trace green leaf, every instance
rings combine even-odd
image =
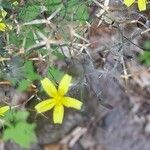
[[[33,65],[33,62],[31,61],[26,61],[24,65],[25,69],[25,77],[30,80],[33,81],[37,80],[41,77],[36,73],[35,73]]]
[[[26,38],[25,47],[26,48],[27,48],[33,45],[34,43],[35,45],[35,41],[33,36],[33,32],[30,30],[32,29],[27,26],[26,26],[22,29],[24,30],[23,34],[25,35],[21,35]]]
[[[72,13],[73,15],[73,20],[77,21],[84,22],[89,18],[89,15],[87,7],[85,3],[85,1],[77,1],[71,0],[67,2],[66,3],[66,8],[62,9],[62,13],[61,11],[62,16],[63,16],[65,12],[69,19],[70,18],[71,18]],[[67,12],[66,10],[67,8]]]
[[[5,132],[4,130],[3,138],[5,141],[10,140],[11,140],[16,143],[20,145],[23,148],[29,148],[32,143],[36,142],[36,137],[34,131],[35,126],[34,124],[30,124],[26,122],[20,122],[18,123],[14,126],[12,126],[8,128],[6,128]]]
[[[73,9],[76,9],[75,20],[84,21],[88,19],[89,17],[89,12],[88,14],[86,6],[87,5],[83,4]]]
[[[16,111],[14,115],[14,117],[16,122],[28,120],[27,119],[29,115],[29,112],[27,111]]]
[[[63,2],[60,0],[46,0],[45,3],[45,4],[47,7],[49,11],[53,11],[59,7],[59,5]]]
[[[24,79],[20,81],[17,89],[20,91],[25,91],[31,84],[31,82],[29,80],[25,79]]]
[[[56,80],[58,82],[61,80],[64,75],[64,72],[63,72],[58,69],[54,67],[50,67],[48,70],[48,77],[52,79],[52,80]]]
[[[21,61],[18,57],[14,57],[9,65],[8,70],[7,68],[5,72],[3,73],[5,73],[5,77],[3,77],[7,80],[11,81],[12,85],[15,86],[18,84],[18,88],[17,89],[21,91],[25,91],[32,83],[33,81],[41,79],[40,78],[40,76],[36,73],[34,69],[33,62],[31,61],[25,61],[24,65],[22,58]]]
[[[24,7],[20,12],[19,14],[19,18],[23,20],[24,21],[30,21],[34,19],[36,19],[36,18],[40,13],[40,6],[34,5],[32,6]]]
[[[52,52],[52,54],[58,58],[58,59],[63,60],[65,59],[65,56],[56,49],[55,48]]]
[[[9,111],[5,114],[4,119],[7,123],[10,123],[13,124],[11,123],[16,124],[18,122],[26,121],[29,115],[29,112],[27,111],[16,111],[12,110],[10,111]]]
[[[140,61],[142,61],[145,65],[149,66],[150,64],[150,52],[146,51],[145,50],[142,54],[141,53],[139,57]]]
[[[77,20],[81,22],[85,22],[89,17],[88,9],[87,8],[86,3],[92,3],[87,1],[81,0],[70,0],[68,1],[63,1],[63,3],[64,7],[62,8],[58,14],[59,17],[66,19],[69,21],[70,20],[72,20],[72,14],[73,16],[73,20]],[[62,4],[62,1],[60,0],[47,0],[45,3],[45,4],[47,7],[50,14],[60,7],[60,4]],[[56,20],[56,17],[55,18]]]
[[[144,45],[144,49],[148,51],[150,51],[150,40],[146,40],[148,41],[145,41]]]
[[[29,148],[30,144],[36,142],[36,137],[34,129],[35,129],[35,124],[31,124],[27,122],[27,119],[29,115],[29,112],[25,111],[13,111],[13,110],[9,112],[4,116],[5,123],[5,127],[6,127],[3,132],[3,140],[8,141],[6,140],[10,140],[18,144],[23,148]]]
[[[15,30],[11,30],[10,33],[11,36],[9,36],[9,41],[11,45],[15,45],[14,47],[20,48],[20,44],[21,46],[24,41],[25,39],[25,44],[24,48],[27,48],[33,45],[34,43],[35,45],[35,40],[34,40],[32,29],[34,29],[36,29],[36,27],[32,27],[32,28],[28,26],[23,26],[21,32],[19,32],[19,35],[18,33],[17,35]]]
[[[16,32],[12,30],[11,32],[10,30],[10,35],[12,36],[9,36],[10,45],[11,44],[16,46],[14,47],[18,47],[19,48],[22,43],[23,39],[23,35],[22,34],[16,35]]]

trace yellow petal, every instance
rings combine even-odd
[[[130,6],[134,3],[135,0],[124,0],[124,4],[129,7]]]
[[[39,113],[45,112],[53,108],[55,104],[55,100],[53,99],[47,99],[49,100],[45,100],[39,103],[35,106],[36,111]]]
[[[58,93],[62,96],[66,94],[68,91],[70,83],[71,83],[72,77],[67,74],[66,73],[60,82],[58,89]]]
[[[69,97],[64,97],[62,101],[64,106],[74,108],[80,110],[82,105],[82,102],[76,99]]]
[[[142,11],[146,10],[146,0],[138,0],[138,7],[140,11]]]
[[[6,29],[6,25],[4,23],[0,23],[0,31],[5,31]]]
[[[41,83],[43,87],[43,88],[47,93],[49,96],[54,97],[57,95],[58,95],[57,92],[57,90],[54,84],[47,78],[46,78],[42,80],[41,79]]]
[[[62,124],[63,119],[64,115],[64,109],[63,105],[56,105],[54,108],[53,115],[53,119],[54,123]]]
[[[3,106],[5,107],[1,107],[0,110],[0,116],[4,116],[4,113],[8,111],[10,108],[9,106]]]

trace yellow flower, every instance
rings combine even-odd
[[[54,108],[53,113],[53,119],[54,123],[58,123],[61,124],[63,120],[64,114],[64,106],[74,108],[80,110],[83,103],[78,100],[70,97],[65,96],[69,89],[69,86],[71,82],[72,77],[67,74],[66,73],[60,82],[58,89],[56,89],[55,85],[47,78],[43,79],[41,82],[43,88],[50,97],[52,97],[52,98],[45,100],[41,102],[35,106],[36,111],[39,113],[45,112],[53,108]]]
[[[147,0],[138,0],[138,7],[140,11],[142,11],[146,10],[146,6]],[[124,0],[124,4],[129,7],[130,6],[136,1],[134,0]]]
[[[7,27],[5,23],[0,23],[0,31],[5,31]]]
[[[11,29],[11,25],[10,27],[9,25],[4,23],[3,21],[5,18],[7,14],[7,13],[1,6],[0,8],[0,31],[5,31],[7,29]]]
[[[6,112],[11,108],[8,106],[2,106],[4,107],[0,107],[0,116],[4,116],[5,112]]]

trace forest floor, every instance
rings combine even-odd
[[[32,12],[32,8],[27,1],[20,1],[21,13],[20,9],[7,11],[14,20],[15,30],[5,33],[0,36],[2,48],[6,50],[5,54],[0,54],[3,58],[7,56],[8,60],[0,60],[1,68],[10,67],[4,78],[0,73],[0,98],[2,102],[6,99],[10,106],[19,106],[23,110],[31,110],[29,118],[29,122],[36,122],[36,128],[37,142],[30,147],[29,150],[121,150],[150,150],[150,57],[150,3],[147,4],[147,10],[140,12],[137,7],[136,3],[130,8],[126,7],[122,1],[108,0],[102,1],[94,0],[89,2],[81,2],[86,4],[89,19],[82,24],[75,21],[68,21],[67,15],[59,16],[59,14],[64,7],[60,4],[51,16],[49,9],[44,11],[39,18],[34,18],[34,14],[31,15],[31,19],[29,21],[30,13],[24,16],[22,11]],[[17,69],[21,67],[22,61],[26,62],[27,59],[33,61],[34,68],[40,76],[45,77],[49,71],[49,66],[53,66],[58,69],[52,71],[59,79],[63,73],[67,73],[73,77],[74,81],[68,94],[82,101],[83,105],[82,109],[78,111],[71,109],[66,109],[63,124],[55,126],[52,122],[52,112],[48,111],[42,115],[38,115],[32,110],[39,97],[45,97],[39,94],[39,83],[37,80],[33,81],[32,88],[21,91],[17,89],[18,84],[22,79]],[[19,145],[9,141],[2,144],[4,150],[22,150]],[[44,22],[43,17],[50,15],[50,23]],[[11,71],[13,72],[13,76],[18,79],[14,84],[12,76]],[[16,20],[19,13],[22,20]],[[36,6],[42,3],[33,2]],[[63,2],[62,5],[67,5],[67,2]],[[27,39],[19,37],[21,36],[27,37]],[[31,42],[33,37],[35,43]],[[42,20],[44,23],[40,27]],[[57,49],[56,55],[53,53]],[[66,59],[61,59],[64,55]],[[25,30],[22,26],[26,26]],[[33,35],[30,35],[31,31]],[[82,8],[79,13],[80,15]]]

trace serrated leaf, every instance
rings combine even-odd
[[[84,21],[88,19],[89,15],[89,12],[88,14],[86,6],[87,5],[83,4],[81,5],[74,9],[76,9],[75,19],[80,21]]]
[[[3,132],[3,138],[5,141],[10,140],[18,144],[22,147],[25,148],[29,148],[30,144],[35,142],[36,141],[36,137],[34,129],[35,129],[35,124],[31,124],[27,122],[27,119],[29,115],[29,112],[27,111],[13,111],[13,110],[9,112],[4,116],[5,124],[6,128],[5,129]]]
[[[50,67],[48,70],[48,77],[52,79],[53,81],[54,79],[58,82],[61,80],[64,75],[64,72],[63,72],[58,69],[54,67]]]
[[[29,112],[27,111],[18,111],[15,113],[15,117],[16,119],[15,120],[16,122],[21,121],[26,121],[29,115]]]
[[[144,51],[139,57],[140,61],[142,61],[145,65],[149,66],[150,64],[150,52],[146,51]]]
[[[84,1],[79,1],[69,0],[71,1],[67,1],[66,4],[66,8],[62,9],[61,13],[59,13],[63,16],[65,12],[66,14],[66,18],[68,15],[68,18],[71,18],[71,16],[69,15],[73,14],[73,18],[76,22],[76,20],[81,22],[85,22],[89,17],[89,15],[86,4],[85,5]]]
[[[28,89],[27,88],[31,85],[31,82],[28,80],[26,79],[24,79],[20,81],[17,89],[20,91],[24,91]]]
[[[10,44],[14,45],[16,45],[14,46],[19,48],[22,43],[23,39],[23,35],[22,34],[16,35],[16,31],[15,33],[13,30],[11,31],[10,32],[11,37],[10,35],[9,38]]]
[[[24,21],[30,21],[34,19],[36,19],[36,18],[40,13],[40,6],[34,5],[32,6],[24,7],[19,14],[19,18],[23,20]]]
[[[36,80],[40,78],[39,75],[34,72],[34,69],[32,61],[26,61],[24,65],[25,69],[25,72],[26,78],[31,80],[32,81]]]
[[[65,59],[65,56],[56,49],[53,51],[52,50],[52,54],[58,58],[58,59],[63,60]]]
[[[23,148],[29,148],[32,143],[36,142],[36,137],[34,132],[35,126],[34,124],[30,124],[26,122],[20,122],[18,123],[14,126],[12,126],[8,128],[6,128],[5,132],[4,130],[3,138],[5,141],[10,140],[11,140],[16,143],[20,145]]]
[[[146,40],[148,41],[145,41],[144,45],[144,49],[148,51],[150,51],[150,40]]]
[[[57,9],[57,7],[63,2],[60,0],[46,0],[45,3],[45,4],[47,7],[49,11],[55,11],[53,10]]]
[[[16,111],[12,110],[8,112],[7,112],[4,117],[4,119],[6,122],[12,124],[10,123],[14,123],[14,124],[21,121],[26,121],[29,115],[29,112],[25,111]]]
[[[81,0],[83,1],[78,0],[74,1],[76,0],[71,0],[67,1],[64,1],[64,7],[60,10],[59,15],[62,17],[68,18],[66,19],[68,20],[72,19],[71,15],[72,16],[73,13],[73,18],[75,20],[77,20],[81,22],[85,22],[85,19],[86,21],[89,17],[89,15],[87,7],[85,3],[85,1]],[[60,7],[60,4],[62,4],[61,0],[47,0],[45,3],[45,5],[49,6],[48,7],[48,11],[51,13],[55,11],[56,9]]]

